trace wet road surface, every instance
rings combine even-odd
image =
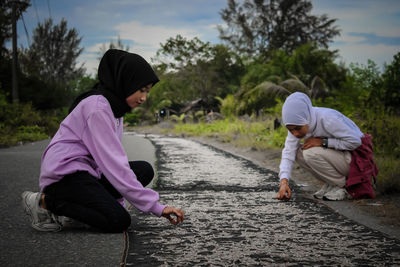
[[[133,223],[129,235],[129,246],[126,257],[126,265],[143,266],[281,266],[339,265],[350,266],[400,266],[400,242],[339,215],[323,205],[305,197],[297,189],[291,201],[283,202],[275,199],[278,182],[277,174],[261,168],[244,159],[232,155],[218,149],[185,139],[149,135],[148,137],[156,147],[158,158],[158,179],[154,187],[160,194],[160,202],[182,208],[185,212],[185,222],[178,226],[173,226],[166,220],[132,210]]]

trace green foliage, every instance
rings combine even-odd
[[[13,0],[2,0],[0,3],[0,57],[3,57],[6,52],[7,54],[7,50],[5,47],[6,42],[11,39],[12,35],[12,18],[13,20],[12,11],[12,6],[15,4]],[[26,0],[24,1],[18,1],[17,7],[16,18],[18,20],[30,5],[30,0]]]
[[[73,92],[74,98],[86,91],[91,90],[98,81],[98,79],[94,79],[90,76],[89,75],[85,75],[76,79],[71,82],[71,87]]]
[[[16,134],[16,139],[21,142],[30,142],[44,139],[48,138],[48,135],[44,133],[43,129],[40,127],[36,125],[32,126],[22,126],[18,127]]]
[[[131,113],[129,113],[125,114],[124,119],[124,123],[128,123],[129,126],[133,126],[138,124],[140,121],[144,113],[145,112],[143,108],[139,107],[133,109]]]
[[[190,91],[184,89],[188,86],[188,81],[183,80],[178,78],[176,74],[160,74],[160,81],[151,89],[145,104],[153,113],[157,112],[161,109],[166,107],[170,107],[176,104],[184,103],[194,98]]]
[[[15,103],[11,104],[7,103],[4,94],[0,93],[0,146],[11,146],[21,142],[30,142],[45,139],[54,134],[58,128],[60,122],[66,115],[66,110],[60,110],[57,112],[53,112],[41,113],[35,110],[30,103]]]
[[[400,52],[395,55],[393,60],[390,65],[386,66],[385,71],[382,76],[384,81],[383,80],[384,91],[385,89],[384,98],[384,102],[390,112],[400,116]]]
[[[379,169],[379,173],[377,179],[377,189],[379,193],[383,194],[400,193],[400,159],[392,156],[383,155],[379,155],[374,158]]]
[[[78,36],[77,29],[68,29],[67,21],[62,19],[60,23],[53,25],[53,21],[51,18],[46,20],[43,24],[39,23],[33,34],[31,46],[26,50],[24,50],[21,56],[21,66],[24,72],[30,76],[34,76],[40,78],[40,80],[54,84],[67,84],[72,80],[82,76],[86,70],[81,66],[77,68],[77,59],[83,50],[79,45],[82,38]]]
[[[196,113],[195,111],[194,118],[195,119],[198,121],[203,121],[205,116],[203,111],[197,111]]]
[[[265,108],[271,107],[275,105],[275,97],[280,96],[284,96],[288,95],[292,92],[284,87],[267,81],[260,84],[254,88],[246,92],[244,92],[240,99],[240,104],[238,105],[239,109],[239,114],[251,114],[256,113],[260,110],[262,110]]]
[[[232,52],[228,47],[221,44],[213,45],[207,42],[203,42],[197,38],[190,40],[178,35],[174,38],[168,39],[165,44],[161,44],[161,48],[157,52],[157,56],[152,60],[158,64],[154,67],[161,80],[152,90],[149,97],[149,105],[153,111],[158,110],[157,104],[164,100],[169,100],[171,103],[171,107],[175,105],[184,105],[188,102],[201,98],[206,109],[211,110],[216,110],[217,108],[214,103],[214,96],[218,96],[223,97],[238,90],[241,76],[243,72],[243,65],[239,56]]]
[[[281,117],[282,109],[284,102],[282,99],[278,98],[275,99],[276,103],[275,106],[268,108],[264,108],[264,110],[265,114],[269,114],[278,118],[280,118]]]
[[[246,72],[241,81],[242,88],[248,90],[258,85],[265,81],[280,82],[281,77],[283,73],[280,71],[278,67],[270,63],[264,63],[252,62],[246,65]]]
[[[345,68],[335,63],[337,56],[337,51],[331,51],[327,49],[321,49],[313,43],[306,43],[296,48],[290,56],[286,68],[287,71],[293,74],[306,84],[310,86],[314,77],[319,77],[326,83],[327,89],[335,89],[339,88],[341,82],[345,80],[346,71]]]
[[[246,73],[241,80],[241,90],[237,93],[239,114],[252,114],[263,108],[267,108],[272,106],[276,103],[275,98],[284,98],[291,93],[298,91],[303,92],[314,98],[326,98],[332,90],[339,87],[339,84],[345,80],[346,69],[333,62],[336,58],[336,53],[323,49],[318,49],[314,44],[304,44],[294,50],[290,56],[281,50],[276,50],[272,52],[269,60],[262,62],[255,60],[246,64]]]
[[[273,122],[270,120],[248,122],[235,118],[231,119],[219,120],[212,123],[184,124],[176,124],[173,130],[174,133],[180,134],[184,134],[192,136],[203,136],[214,137],[223,142],[230,142],[235,145],[241,147],[251,147],[259,150],[279,147],[283,147],[287,132],[283,127],[273,130]]]
[[[373,138],[374,147],[374,151],[379,155],[383,155],[392,156],[396,158],[400,159],[400,117],[370,112],[369,116],[362,119],[358,118],[353,118],[363,132],[371,134]]]
[[[238,115],[238,108],[237,110],[238,103],[234,95],[230,95],[230,94],[223,99],[219,97],[216,97],[216,99],[220,102],[221,106],[220,107],[220,111],[223,116],[227,118],[231,118]]]

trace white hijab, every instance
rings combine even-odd
[[[315,111],[312,105],[310,98],[304,93],[297,92],[292,94],[286,99],[282,109],[282,120],[285,126],[288,125],[296,125],[298,126],[309,125],[310,130],[315,128],[316,120]]]

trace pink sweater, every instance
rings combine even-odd
[[[103,173],[112,185],[117,189],[124,198],[141,211],[146,212],[150,212],[160,217],[165,205],[158,203],[159,197],[158,193],[148,188],[144,188],[137,179],[135,174],[130,168],[127,156],[121,143],[123,129],[122,122],[122,118],[116,119],[106,98],[101,95],[94,95],[88,97],[81,101],[77,107],[66,117],[45,151],[43,156],[39,181],[41,192],[47,186],[62,179],[65,175],[73,173],[77,171],[88,171],[91,175],[100,178]]]

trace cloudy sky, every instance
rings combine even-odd
[[[160,43],[164,43],[169,37],[174,37],[178,34],[190,39],[197,37],[203,41],[208,41],[214,44],[221,43],[216,26],[224,23],[219,14],[220,10],[228,5],[226,0],[31,0],[31,6],[23,15],[29,38],[32,38],[32,29],[51,16],[56,24],[63,18],[67,20],[69,28],[76,28],[82,39],[81,45],[85,48],[78,61],[86,67],[88,74],[95,74],[98,63],[99,49],[104,43],[115,42],[119,36],[125,45],[130,46],[130,51],[140,54],[148,60],[155,56],[156,51],[160,48]],[[330,49],[338,49],[341,60],[347,65],[351,63],[367,64],[368,59],[375,61],[381,69],[385,63],[390,63],[396,53],[400,52],[400,0],[314,0],[312,14],[318,15],[327,14],[329,18],[338,18],[336,23],[341,30],[341,36],[337,37],[331,45]],[[28,40],[22,20],[18,20],[19,45],[28,47]]]

